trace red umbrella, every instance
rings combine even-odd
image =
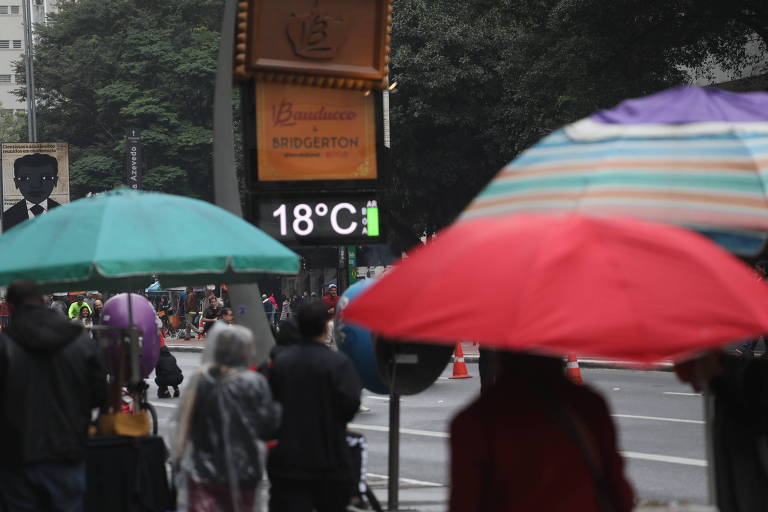
[[[768,288],[747,266],[701,235],[676,227],[623,218],[595,218],[576,215],[560,216],[515,215],[504,218],[488,218],[459,223],[441,232],[433,242],[415,252],[344,309],[345,320],[366,326],[383,336],[442,342],[473,340],[490,347],[608,357],[643,362],[682,357],[702,349],[768,332]]]

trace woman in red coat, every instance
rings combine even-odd
[[[615,429],[604,400],[590,388],[573,384],[565,378],[562,359],[518,353],[499,353],[500,376],[494,387],[456,416],[451,425],[451,512],[487,511],[608,512],[630,512],[634,504],[633,492],[624,475],[622,458],[617,451]]]

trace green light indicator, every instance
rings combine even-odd
[[[380,235],[379,224],[379,214],[377,206],[368,206],[366,210],[367,220],[367,228],[369,237],[377,237]]]

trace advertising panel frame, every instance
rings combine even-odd
[[[269,0],[251,0],[241,3],[238,27],[242,46],[237,48],[235,75],[242,77],[267,74],[271,80],[317,86],[362,89],[386,87],[389,66],[392,25],[392,0],[282,0],[279,5],[269,4]]]
[[[41,205],[48,210],[70,202],[70,173],[68,144],[64,142],[2,142],[0,146],[0,226],[3,232],[34,215],[30,213],[29,204]],[[27,184],[26,192],[17,186],[15,179],[15,162],[23,158],[28,170],[30,180],[40,179],[31,185]],[[55,159],[56,175],[45,171],[50,165],[45,161],[46,157]],[[53,185],[49,192],[44,192],[51,184],[53,179]],[[38,194],[46,194],[38,197],[32,197]]]
[[[373,195],[377,197],[381,208],[381,191],[383,184],[388,183],[390,175],[385,154],[383,118],[383,101],[381,92],[373,92],[377,178],[352,180],[258,181],[258,164],[256,126],[256,88],[260,86],[261,82],[250,80],[241,85],[242,136],[244,180],[246,187],[246,193],[243,199],[245,218],[259,227],[259,200],[272,201],[281,200],[291,202],[299,201],[303,198],[346,197],[354,199]],[[376,238],[371,237],[356,239],[341,238],[337,240],[320,243],[299,240],[298,243],[286,242],[287,246],[296,248],[321,247],[335,247],[341,245],[364,245],[382,243],[386,240],[388,227],[386,220],[387,214],[380,209],[380,235]]]
[[[337,182],[352,180],[358,183],[367,181],[377,182],[380,165],[377,159],[379,150],[377,126],[377,108],[374,95],[349,90],[312,88],[278,83],[259,83],[255,89],[256,156],[257,160],[255,180],[261,185],[266,183]],[[284,180],[275,169],[282,166],[285,170]],[[321,174],[320,178],[306,177],[312,174]]]

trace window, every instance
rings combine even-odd
[[[21,49],[22,47],[22,41],[20,40],[13,40],[13,49]]]
[[[5,5],[0,5],[0,15],[8,15],[9,13],[9,6]]]
[[[12,5],[11,7],[10,5],[10,11],[11,15],[19,15],[20,13],[20,6],[16,5]]]
[[[11,81],[11,75],[1,74],[0,75],[0,83],[10,83]]]
[[[0,49],[9,49],[10,47],[10,41],[8,40],[0,40]]]

